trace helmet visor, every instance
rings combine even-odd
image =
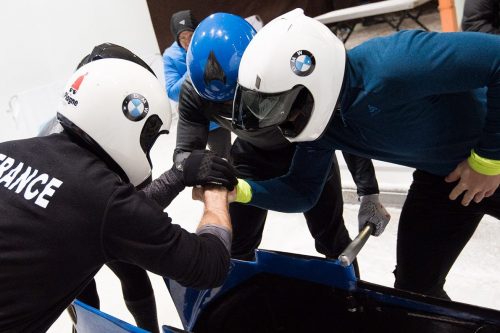
[[[261,128],[279,125],[286,121],[290,113],[291,108],[300,92],[305,87],[301,86],[297,86],[285,92],[273,93],[264,93],[248,89],[238,85],[236,91],[233,107],[232,122],[234,128],[250,131]]]

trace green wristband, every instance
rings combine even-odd
[[[246,181],[242,179],[238,179],[238,183],[236,187],[236,200],[234,201],[241,203],[247,203],[251,201],[252,197],[252,192],[251,187]]]
[[[468,159],[468,163],[471,168],[475,171],[481,174],[490,176],[499,175],[500,173],[500,160],[493,160],[482,157],[476,154],[473,149],[469,158]]]

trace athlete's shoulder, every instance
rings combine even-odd
[[[105,192],[111,192],[114,187],[123,183],[123,181],[113,169],[113,163],[105,157],[100,155],[87,147],[83,143],[64,132],[43,137],[38,137],[28,141],[33,148],[41,150],[43,152],[40,156],[35,158],[56,172],[83,191],[97,193],[97,190],[105,196]],[[31,155],[35,155],[33,150]],[[57,163],[52,162],[57,160]]]
[[[179,98],[179,112],[188,112],[192,111],[196,113],[200,113],[199,110],[206,104],[204,100],[199,96],[194,87],[189,77],[184,80],[182,84],[180,93]]]
[[[83,211],[97,211],[105,206],[101,202],[106,201],[114,190],[121,182],[120,178],[100,159],[94,154],[74,142],[64,132],[43,137],[37,137],[28,139],[11,141],[0,144],[0,182],[4,183],[5,189],[2,194],[17,198],[23,202],[23,198],[28,202],[43,208],[52,207],[82,207]]]
[[[198,94],[196,92],[196,90],[195,90],[191,80],[189,77],[187,77],[182,84],[182,91],[183,89],[188,96],[189,94],[189,97],[198,98],[196,99],[200,98]]]

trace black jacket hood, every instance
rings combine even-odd
[[[187,30],[191,31],[195,31],[197,24],[198,26],[198,21],[194,18],[190,10],[183,10],[173,14],[170,21],[170,26],[171,32],[174,38],[180,46],[179,37],[180,33]]]

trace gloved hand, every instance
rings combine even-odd
[[[219,157],[214,153],[208,150],[195,150],[182,162],[182,166],[184,185],[188,186],[205,185],[210,184],[224,186],[230,191],[232,191],[238,182],[236,177],[234,168],[225,160]]]
[[[362,230],[366,223],[371,223],[373,226],[372,235],[379,236],[383,232],[391,217],[379,200],[379,194],[371,194],[371,195],[360,196],[360,208],[358,214],[359,231]]]

